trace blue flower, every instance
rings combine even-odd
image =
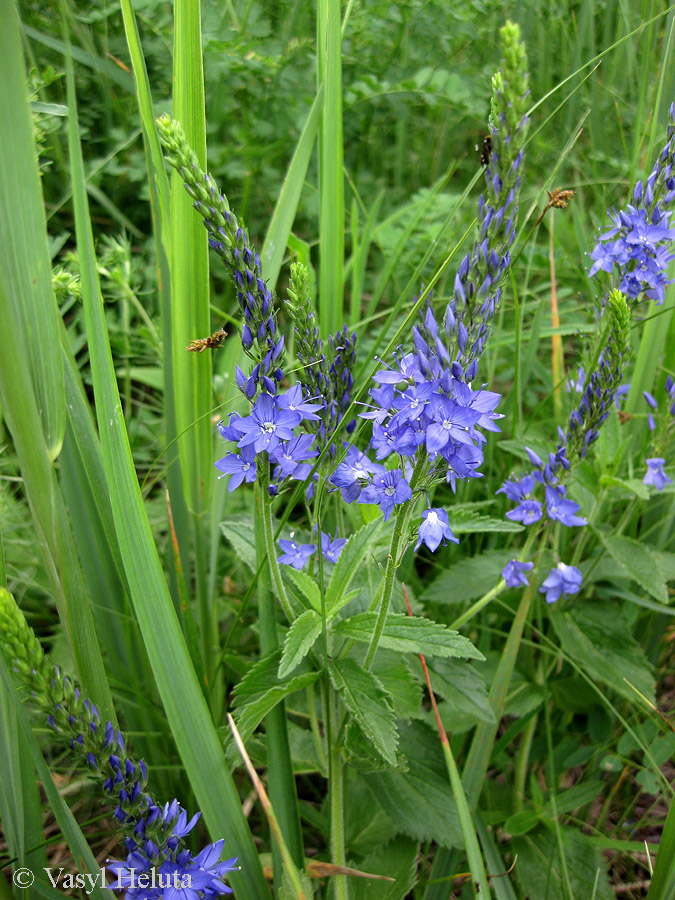
[[[587,524],[587,520],[581,517],[576,515],[581,506],[565,497],[566,490],[564,486],[555,487],[548,485],[546,487],[546,498],[548,515],[552,519],[560,522],[567,527],[578,526],[582,526]]]
[[[353,446],[350,446],[343,461],[337,467],[335,471],[329,478],[329,482],[342,491],[342,499],[347,503],[351,503],[358,499],[365,484],[369,483],[371,474],[380,474],[385,472],[384,466],[380,464],[371,462],[367,455]]]
[[[506,583],[507,587],[512,587],[528,586],[528,581],[523,572],[531,570],[534,564],[533,562],[523,562],[516,560],[510,560],[502,571],[501,574]]]
[[[287,409],[280,409],[276,402],[276,398],[266,393],[262,393],[258,398],[252,409],[251,415],[233,422],[233,427],[244,436],[239,441],[238,446],[243,447],[253,444],[256,454],[265,451],[271,452],[276,449],[282,440],[290,440],[293,436],[293,429],[303,420],[300,412]]]
[[[323,404],[319,403],[312,403],[303,397],[301,385],[296,384],[283,394],[280,394],[277,399],[279,409],[298,413],[302,419],[314,421],[318,421],[320,417],[316,415],[316,411],[322,409]]]
[[[646,485],[652,485],[660,492],[668,484],[673,483],[673,480],[665,474],[664,468],[665,458],[646,458],[647,470],[643,482]]]
[[[418,550],[423,542],[434,553],[442,541],[444,545],[449,540],[455,543],[459,543],[459,541],[453,534],[450,527],[447,512],[442,508],[430,508],[423,511],[422,516],[423,520],[420,526],[418,540],[414,550]]]
[[[321,534],[321,549],[324,556],[329,562],[336,563],[343,549],[347,542],[347,538],[337,538],[337,536],[331,541],[330,535],[323,532]]]
[[[519,479],[506,480],[495,493],[504,493],[510,500],[517,501],[522,501],[531,493],[535,486],[535,481],[532,475],[528,474]]]
[[[255,460],[256,452],[252,444],[241,448],[241,454],[230,453],[213,465],[223,473],[220,478],[229,473],[232,476],[229,483],[228,492],[234,491],[244,480],[248,483],[256,482],[257,472]]]
[[[279,445],[269,456],[276,465],[275,478],[282,476],[304,481],[312,467],[305,461],[318,455],[318,450],[312,447],[315,435],[301,434]]]
[[[298,570],[302,569],[316,550],[316,544],[298,544],[294,541],[280,539],[278,543],[283,552],[278,559],[279,563],[289,565]]]
[[[431,404],[431,413],[433,420],[427,429],[426,447],[428,452],[433,453],[440,451],[451,441],[468,444],[474,443],[468,431],[469,427],[476,425],[481,417],[482,413],[465,406],[461,406],[450,398],[436,394]]]
[[[542,506],[541,502],[531,499],[525,499],[514,509],[506,513],[506,517],[514,521],[520,521],[527,526],[536,522],[542,517]]]
[[[412,499],[412,491],[401,470],[395,469],[390,471],[375,474],[371,483],[363,489],[359,498],[359,502],[379,505],[383,513],[385,522],[389,519],[395,505],[401,504]]]
[[[559,562],[557,566],[551,570],[549,575],[540,588],[540,592],[546,594],[546,602],[550,604],[558,600],[562,594],[569,595],[576,594],[581,586],[582,582],[582,576],[580,570],[574,566],[569,565]]]

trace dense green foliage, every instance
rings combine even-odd
[[[663,457],[670,473],[675,445],[665,379],[675,376],[675,290],[667,288],[663,305],[630,302],[587,274],[596,237],[609,229],[608,208],[624,208],[664,144],[669,106],[675,100],[674,11],[657,2],[462,3],[416,0],[342,5],[343,36],[328,0],[201,0],[175,0],[21,2],[0,12],[0,183],[0,235],[9,264],[0,278],[0,475],[0,575],[53,664],[71,674],[147,763],[153,796],[204,814],[185,844],[193,851],[222,837],[243,868],[229,879],[239,900],[269,896],[264,879],[273,877],[276,896],[437,900],[474,897],[504,900],[675,898],[673,583],[675,579],[675,491],[644,484],[645,457]],[[489,434],[480,477],[429,489],[460,543],[414,553],[409,533],[414,502],[385,526],[375,505],[339,505],[320,467],[317,504],[305,503],[301,487],[269,500],[267,460],[259,482],[230,492],[212,464],[225,453],[215,423],[250,408],[236,386],[235,366],[245,366],[231,250],[206,257],[208,197],[191,185],[199,211],[161,155],[170,115],[179,116],[194,160],[225,193],[214,222],[229,208],[260,254],[262,271],[279,300],[278,328],[286,335],[284,385],[303,381],[302,362],[312,343],[292,331],[318,329],[330,360],[327,316],[357,332],[354,397],[366,401],[375,357],[411,343],[410,313],[424,283],[441,320],[459,262],[473,244],[476,202],[483,187],[481,157],[505,19],[517,21],[529,62],[528,123],[517,232],[504,289],[476,381],[502,394],[500,434]],[[67,843],[73,870],[125,854],[114,842],[115,820],[91,794],[70,751],[36,715],[30,730],[19,699],[30,699],[30,665],[15,684],[0,654],[0,820],[7,845],[6,871],[62,864],[53,847]],[[602,352],[611,372],[598,375],[612,408],[587,456],[571,440],[569,492],[590,524],[572,529],[550,520],[538,530],[504,518],[509,504],[496,490],[507,477],[532,467],[524,445],[545,458],[581,397],[572,384],[601,372]],[[324,531],[351,537],[337,565],[300,571],[276,562],[276,538],[310,541],[319,515]],[[548,607],[537,588],[559,560],[580,567],[584,588]],[[269,793],[276,819],[251,801],[251,784],[227,725],[229,710]],[[499,574],[512,559],[536,559],[530,588],[506,588]],[[12,611],[11,663],[34,638]],[[185,345],[221,328],[229,334],[201,353],[185,353]],[[323,863],[393,877],[394,881],[346,877]],[[35,772],[45,781],[45,758],[60,790],[38,795]],[[437,721],[417,653],[425,655],[440,717]],[[559,186],[575,194],[539,217]],[[34,896],[63,896],[42,875]],[[620,380],[631,385],[620,408],[612,403]],[[341,95],[342,121],[323,103]],[[326,235],[344,233],[344,256]],[[367,435],[359,424],[354,441],[365,450]]]

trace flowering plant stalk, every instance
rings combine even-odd
[[[221,862],[224,840],[210,844],[194,857],[186,847],[185,840],[198,821],[200,812],[190,818],[175,798],[171,803],[158,804],[148,790],[148,771],[144,760],[136,760],[129,754],[123,734],[109,721],[103,726],[97,709],[80,691],[74,679],[51,664],[12,596],[6,589],[0,587],[0,632],[3,637],[1,650],[19,685],[27,691],[29,703],[52,731],[57,741],[70,749],[79,765],[83,767],[112,810],[125,843],[126,857],[123,861],[109,861],[107,868],[116,876],[113,885],[125,889],[125,900],[208,900],[232,891],[222,879],[235,868],[236,858]]]

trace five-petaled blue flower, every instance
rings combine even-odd
[[[369,483],[371,474],[380,474],[385,472],[384,466],[380,464],[371,462],[367,455],[359,450],[354,446],[350,446],[344,459],[337,467],[335,471],[329,478],[329,482],[341,490],[343,500],[347,503],[351,503],[358,499],[364,486]]]
[[[542,506],[541,502],[531,499],[525,499],[514,509],[507,512],[505,516],[514,521],[520,521],[527,525],[532,524],[537,521],[542,517]]]
[[[395,505],[401,504],[412,499],[412,491],[401,470],[393,468],[393,470],[375,474],[371,483],[363,489],[359,498],[359,502],[379,505],[383,513],[385,522],[389,519]]]
[[[453,534],[450,527],[447,512],[442,508],[430,508],[423,511],[422,516],[423,521],[420,526],[418,540],[414,550],[418,550],[423,542],[434,553],[442,541],[444,545],[449,540],[455,543],[459,543],[459,541]]]
[[[587,520],[575,514],[581,509],[578,504],[571,500],[567,499],[565,495],[566,491],[565,487],[561,485],[556,487],[547,484],[546,489],[546,499],[548,515],[552,519],[560,522],[567,527],[578,526],[582,526],[587,524]]]
[[[347,538],[336,538],[331,540],[330,535],[323,532],[321,534],[321,549],[323,554],[327,561],[334,563],[337,562],[342,551],[347,542]]]
[[[276,449],[281,441],[293,438],[293,430],[302,421],[303,415],[296,410],[281,409],[278,404],[278,398],[263,392],[256,401],[249,416],[233,421],[232,426],[243,436],[237,446],[242,447],[253,445],[256,453],[260,453],[264,451],[270,452]]]
[[[540,588],[540,592],[546,594],[546,602],[550,604],[558,600],[562,594],[571,595],[577,593],[582,583],[582,576],[580,570],[574,566],[569,565],[559,562],[557,566],[551,570],[549,575]]]
[[[507,587],[516,587],[527,586],[528,582],[524,573],[533,568],[533,562],[523,562],[516,560],[510,560],[502,571],[501,574],[506,583]]]
[[[664,470],[665,458],[646,458],[647,470],[643,482],[646,485],[652,485],[660,492],[668,484],[673,483],[673,479],[666,475]]]
[[[316,550],[316,545],[312,544],[299,544],[294,541],[280,539],[278,542],[283,552],[278,558],[278,562],[284,564],[289,565],[298,570],[302,569]]]
[[[256,482],[257,472],[255,460],[256,452],[253,446],[249,445],[241,448],[241,454],[230,453],[220,460],[215,463],[215,467],[223,473],[220,478],[227,474],[232,474],[227,491],[231,492],[241,485],[244,480],[248,483]]]

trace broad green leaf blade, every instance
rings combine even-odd
[[[494,587],[500,580],[502,570],[508,561],[514,557],[514,551],[490,551],[473,557],[463,559],[452,565],[431,582],[422,594],[422,601],[437,604],[457,604],[462,605],[477,599]]]
[[[289,566],[284,566],[283,575],[285,581],[291,583],[293,591],[303,606],[309,607],[319,613],[321,612],[321,594],[316,581],[303,571],[295,569]]]
[[[389,613],[380,642],[381,647],[405,653],[420,653],[430,657],[454,657],[483,660],[484,657],[467,638],[441,624],[419,617],[411,617],[401,613]],[[378,614],[365,612],[341,621],[333,629],[334,633],[361,642],[370,643]]]
[[[69,139],[78,252],[80,261],[83,299],[98,423],[114,522],[132,601],[158,688],[176,744],[210,833],[215,838],[224,837],[226,847],[239,856],[242,871],[232,873],[230,880],[235,891],[241,897],[267,897],[268,891],[254,842],[241,808],[240,800],[194,670],[163,575],[157,550],[152,537],[132,459],[114,372],[93,248],[93,239],[84,183],[84,170],[78,136],[77,113],[72,62],[68,59],[67,76],[69,114]]]
[[[373,797],[395,823],[400,831],[419,840],[432,840],[443,846],[462,847],[462,838],[455,802],[449,784],[443,756],[436,733],[422,723],[414,722],[400,727],[400,743],[399,752],[405,757],[408,767],[407,772],[399,769],[366,775],[361,778],[372,793]]]
[[[281,679],[278,673],[282,650],[278,650],[258,662],[237,685],[234,692],[236,710],[234,715],[242,740],[246,741],[264,718],[284,698],[316,681],[321,674],[317,671],[307,671],[307,669],[289,679]]]
[[[36,154],[23,59],[21,27],[15,3],[10,0],[0,5],[0,120],[3,124],[3,138],[0,144],[0,242],[3,258],[0,268],[0,291],[11,305],[17,328],[15,338],[30,362],[31,380],[49,456],[53,461],[60,452],[65,426],[64,378],[59,340],[60,317],[52,286],[51,260],[48,247],[44,204]]]
[[[433,690],[449,704],[452,711],[452,722],[450,726],[453,731],[462,730],[457,727],[456,718],[464,719],[474,725],[476,720],[495,723],[495,716],[489,701],[484,678],[476,668],[451,659],[436,659],[428,663]]]
[[[242,517],[234,517],[221,523],[221,529],[224,535],[231,544],[240,560],[254,573],[257,571],[255,538],[254,529],[250,519]]]
[[[321,632],[322,622],[320,615],[313,610],[307,610],[294,621],[285,638],[283,652],[278,671],[279,678],[283,679],[293,671],[301,662],[310,650]]]
[[[378,678],[371,672],[366,670],[354,660],[348,658],[340,660],[329,660],[328,670],[333,685],[361,729],[384,759],[392,765],[396,764],[396,751],[398,740],[395,717],[388,695]]]
[[[413,888],[417,880],[417,859],[420,847],[419,842],[399,834],[392,841],[379,847],[366,856],[358,865],[359,870],[372,874],[379,874],[394,878],[394,882],[369,880],[360,878],[349,879],[349,900],[403,900]]]
[[[513,850],[518,853],[519,864],[515,868],[515,875],[525,894],[540,900],[558,900],[567,894],[555,832],[540,825],[533,833],[513,839]],[[614,896],[606,872],[606,864],[599,850],[592,844],[587,836],[572,828],[561,828],[562,847],[572,889],[575,897],[599,900],[613,900]]]
[[[12,678],[2,654],[0,654],[0,689],[8,702],[14,706],[18,722],[29,748],[37,774],[52,810],[72,854],[73,859],[83,872],[95,873],[100,872],[100,868],[75,818],[58,791],[51,773],[45,762],[30,725]],[[109,894],[98,885],[88,895],[96,900],[109,900]],[[45,888],[50,885],[45,876]]]
[[[565,650],[593,679],[609,686],[633,704],[640,701],[628,681],[651,702],[655,702],[655,683],[650,665],[641,647],[631,635],[629,625],[613,603],[599,601],[585,601],[583,605],[574,606],[568,611],[559,611],[554,606],[551,610],[551,620]]]
[[[382,528],[383,520],[379,518],[374,521],[365,525],[349,538],[348,542],[343,548],[330,580],[326,593],[325,604],[327,616],[335,614],[344,604],[344,598],[352,581],[361,567],[371,547],[378,537]]]
[[[645,591],[662,604],[668,604],[669,599],[668,590],[663,576],[660,570],[658,558],[652,551],[651,547],[647,544],[622,535],[613,535],[598,531],[600,539],[620,572],[635,580]]]
[[[447,512],[451,530],[456,534],[478,533],[483,532],[517,533],[524,530],[524,525],[505,519],[500,519],[483,515],[473,510],[448,508]]]
[[[420,680],[412,673],[409,659],[396,652],[379,648],[373,663],[371,670],[381,682],[385,690],[389,694],[390,700],[397,718],[421,718],[425,715],[422,706],[423,689]]]
[[[207,414],[211,408],[212,357],[210,353],[188,353],[186,347],[190,340],[211,334],[209,301],[208,242],[205,230],[179,175],[173,170],[171,178],[171,249],[173,378],[179,454],[186,502],[192,513],[198,516],[207,508],[213,481],[213,440],[210,419]],[[188,142],[194,151],[202,168],[206,172],[206,145],[200,9],[199,0],[176,0],[174,7],[174,74],[173,117],[180,122]]]

